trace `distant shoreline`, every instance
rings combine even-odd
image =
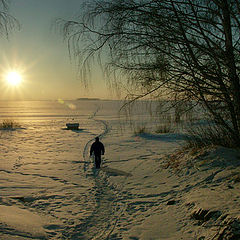
[[[99,98],[78,98],[75,100],[102,100]]]

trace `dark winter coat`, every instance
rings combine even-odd
[[[104,145],[99,141],[95,141],[91,146],[90,150],[90,154],[91,156],[93,152],[95,156],[98,155],[104,155],[105,149],[104,150]]]

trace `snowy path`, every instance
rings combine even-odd
[[[84,168],[84,172],[86,172],[86,177],[94,179],[95,183],[94,190],[95,190],[93,198],[94,197],[96,204],[94,209],[89,217],[83,221],[83,223],[75,227],[75,229],[71,235],[71,239],[106,239],[109,234],[109,229],[113,229],[112,224],[114,220],[119,212],[117,211],[118,207],[118,190],[113,187],[109,182],[105,173],[101,170],[96,170],[95,168],[91,168],[90,161],[93,159],[89,159],[89,149],[92,142],[94,141],[95,137],[86,143],[83,153],[83,157],[85,161]],[[107,121],[98,119],[95,118],[98,109],[90,118],[94,121],[103,125],[104,127],[103,132],[97,135],[100,139],[105,137],[109,133],[111,128]]]
[[[94,179],[96,192],[94,197],[96,201],[95,209],[92,213],[88,218],[84,220],[82,224],[76,227],[72,236],[71,234],[71,239],[100,239],[98,240],[107,239],[115,239],[114,235],[112,235],[122,216],[125,215],[129,207],[128,199],[131,198],[131,193],[130,193],[124,189],[129,177],[131,177],[134,172],[142,163],[142,161],[137,161],[132,165],[128,172],[122,171],[118,169],[104,166],[99,170],[90,167],[89,161],[89,150],[90,144],[94,141],[95,137],[88,141],[84,148],[83,157],[85,160],[84,168],[84,172],[87,172],[86,176]],[[111,128],[107,121],[98,119],[95,119],[98,109],[91,118],[94,122],[101,123],[104,127],[104,131],[97,136],[103,138],[107,138],[110,132]],[[114,185],[112,181],[111,176],[122,178],[120,184]],[[128,162],[132,160],[136,160],[136,156],[134,157],[128,157],[128,159],[122,160]],[[141,158],[145,159],[145,154]],[[112,161],[107,161],[109,165]],[[112,135],[109,137],[111,142]],[[121,144],[119,146],[121,149]],[[107,146],[110,148],[112,146]]]
[[[144,212],[151,211],[161,203],[164,204],[170,199],[176,195],[175,191],[171,189],[170,185],[177,185],[173,183],[167,186],[167,191],[165,187],[156,194],[153,188],[159,183],[153,181],[150,185],[150,189],[146,191],[144,184],[141,189],[142,181],[151,177],[155,172],[152,168],[156,164],[155,160],[159,160],[158,154],[170,146],[163,144],[163,149],[159,148],[158,143],[152,148],[150,144],[148,147],[146,139],[124,137],[117,134],[114,128],[112,133],[110,125],[106,120],[96,119],[97,110],[90,119],[99,125],[100,123],[103,127],[103,131],[97,135],[107,144],[107,153],[102,168],[97,171],[93,166],[92,159],[89,159],[89,148],[95,137],[89,140],[84,147],[83,154],[84,163],[83,168],[86,178],[95,183],[91,190],[89,197],[94,204],[90,214],[86,218],[82,219],[80,224],[65,228],[63,235],[67,239],[93,239],[97,240],[108,239],[128,239],[128,231],[135,225],[141,224],[146,216]],[[145,168],[149,168],[148,164],[151,164],[147,176],[140,176],[136,178]],[[164,173],[163,184],[165,184],[170,173]],[[134,237],[134,233],[132,239],[139,239]],[[115,158],[119,153],[118,159]],[[136,192],[139,187],[140,191]],[[152,193],[144,193],[149,191]],[[153,155],[155,159],[152,159]]]

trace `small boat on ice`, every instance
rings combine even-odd
[[[67,128],[67,129],[74,130],[78,130],[79,128],[79,123],[68,123],[66,124]]]

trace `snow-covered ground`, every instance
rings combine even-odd
[[[171,154],[180,147],[184,140],[184,134],[149,134],[135,135],[132,128],[116,113],[121,103],[108,101],[92,102],[81,101],[75,102],[65,102],[61,100],[57,102],[40,102],[0,103],[1,119],[12,118],[20,123],[22,127],[15,130],[0,130],[0,239],[116,239],[146,240],[155,239],[218,239],[229,239],[220,237],[224,221],[230,221],[231,217],[239,218],[240,200],[240,186],[235,176],[239,170],[239,152],[221,148],[206,149],[202,154],[192,154],[180,153],[176,156],[182,156],[179,163],[172,162]],[[98,170],[94,168],[93,159],[89,158],[89,147],[97,135],[106,147],[106,153],[103,157],[102,169]],[[146,113],[135,112],[133,116],[135,125],[147,124],[148,118]],[[79,122],[80,130],[66,130],[65,126],[66,122]],[[154,123],[148,122],[149,126]]]

